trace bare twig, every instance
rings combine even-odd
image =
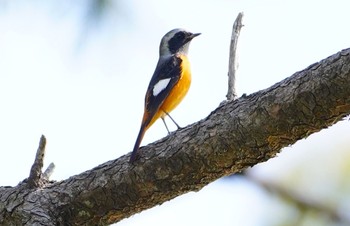
[[[243,23],[242,25],[243,12],[240,12],[237,17],[233,25],[231,40],[230,47],[229,66],[228,73],[228,91],[226,96],[228,100],[232,100],[236,98],[237,96],[235,85],[236,75],[236,71],[238,66],[236,58],[236,53],[238,40],[240,33],[241,27],[242,29]]]
[[[54,163],[50,163],[49,165],[42,175],[42,179],[46,180],[50,180],[49,179],[52,174],[54,169],[55,169],[55,165]]]
[[[28,183],[29,187],[33,188],[35,187],[39,187],[39,184],[42,171],[44,156],[45,153],[46,139],[44,135],[42,135],[40,139],[39,146],[37,150],[36,156],[33,164],[31,168],[29,177],[28,178]]]

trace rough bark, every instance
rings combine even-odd
[[[224,103],[204,119],[177,131],[160,140],[140,149],[140,158],[133,164],[129,164],[129,154],[62,181],[56,182],[37,183],[39,187],[31,188],[25,180],[15,187],[0,187],[0,225],[107,225],[159,204],[190,191],[197,191],[209,183],[223,176],[241,171],[246,168],[274,157],[281,149],[339,121],[350,113],[350,48],[316,63],[267,89]]]

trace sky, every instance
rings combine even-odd
[[[338,0],[334,1],[269,0],[265,1],[252,0],[188,1],[184,0],[170,1],[152,0],[148,1],[120,0],[109,7],[102,21],[96,23],[86,16],[86,5],[81,1],[59,4],[54,1],[0,1],[0,100],[1,104],[0,123],[0,185],[14,186],[28,176],[41,135],[45,135],[47,139],[45,166],[54,161],[56,168],[51,179],[62,180],[128,153],[132,150],[139,128],[143,110],[144,94],[157,62],[159,42],[162,36],[171,29],[180,27],[202,35],[192,41],[189,55],[191,61],[193,81],[189,93],[172,115],[182,127],[204,118],[224,100],[227,90],[227,75],[229,47],[232,25],[239,12],[244,12],[243,26],[238,45],[239,67],[237,81],[238,96],[255,92],[266,88],[315,62],[350,46],[349,13],[350,2]],[[122,221],[119,225],[164,225],[252,225],[270,225],[276,220],[273,213],[280,211],[282,218],[292,217],[281,211],[281,206],[256,185],[245,178],[238,177],[231,180],[225,179],[216,181],[196,193],[190,193]],[[338,168],[349,155],[349,121],[345,120],[287,148],[278,157],[252,168],[253,175],[275,182],[287,182],[292,176],[303,189],[310,189],[310,177],[314,178],[313,183],[323,183],[325,178],[336,177]],[[160,120],[146,133],[142,146],[168,135]],[[254,217],[246,217],[248,210],[254,212]],[[177,129],[168,119],[171,131]],[[304,175],[305,165],[309,165],[308,174]]]

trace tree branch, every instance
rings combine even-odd
[[[124,156],[113,162],[109,162],[79,176],[94,178],[89,184],[79,185],[73,181],[74,187],[79,186],[94,193],[89,195],[85,192],[84,196],[73,201],[74,205],[81,205],[90,210],[89,215],[94,216],[108,206],[110,211],[106,212],[101,220],[105,223],[111,223],[116,222],[126,217],[164,202],[189,191],[197,191],[207,184],[223,176],[237,172],[273,157],[283,148],[337,122],[350,113],[350,50],[347,49],[311,66],[276,84],[269,88],[239,99],[231,101],[212,112],[207,118],[180,130],[161,140],[140,149],[141,158],[133,166],[127,163],[129,156]],[[79,212],[70,207],[62,212],[72,214],[68,217],[75,223],[92,223],[92,219],[88,217],[79,217]],[[86,205],[87,198],[93,209]],[[103,202],[97,201],[96,197],[100,197]]]
[[[236,77],[236,73],[238,65],[236,56],[238,39],[240,34],[241,28],[243,27],[242,20],[243,16],[243,12],[240,12],[237,17],[233,25],[231,38],[230,47],[229,63],[228,78],[228,92],[226,96],[228,101],[229,100],[234,100],[237,96],[235,85]]]
[[[55,168],[55,164],[54,163],[50,163],[49,165],[42,175],[42,178],[45,180],[49,180],[49,179],[53,172]]]
[[[161,140],[140,149],[141,158],[133,165],[128,163],[129,154],[114,161],[108,162],[91,170],[71,178],[60,185],[70,197],[75,197],[60,211],[63,219],[75,224],[96,224],[97,219],[90,216],[103,216],[97,221],[108,224],[116,222],[131,215],[159,204],[190,191],[197,191],[209,183],[223,176],[237,172],[273,157],[284,147],[289,145],[335,123],[350,113],[350,50],[348,49],[334,55],[301,71],[269,88],[231,102],[221,106],[210,114],[207,118],[180,130]],[[81,215],[82,209],[89,214]],[[67,183],[69,187],[63,185]]]
[[[346,49],[301,71],[266,89],[221,105],[203,120],[181,129],[160,140],[140,149],[140,159],[133,164],[128,163],[130,153],[115,160],[107,162],[90,170],[62,181],[49,184],[40,189],[23,189],[22,183],[15,187],[0,187],[0,224],[5,225],[11,217],[25,225],[34,225],[36,216],[42,218],[49,225],[104,225],[114,223],[143,210],[147,209],[190,191],[197,191],[209,183],[223,176],[242,171],[246,168],[274,157],[282,148],[293,144],[297,141],[332,125],[350,113],[350,49]]]
[[[40,139],[39,146],[37,150],[36,156],[33,164],[31,168],[29,177],[28,178],[28,186],[31,188],[38,187],[41,185],[39,184],[42,171],[43,164],[45,151],[46,141],[46,139],[44,135],[42,135]]]

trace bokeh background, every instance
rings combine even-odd
[[[193,76],[193,83],[188,95],[172,115],[180,125],[184,126],[204,118],[224,100],[226,95],[229,46],[232,25],[239,12],[244,12],[243,26],[238,46],[239,66],[237,82],[238,95],[249,94],[268,87],[315,62],[350,46],[350,1],[296,0],[192,0],[163,1],[159,0],[78,0],[74,1],[0,0],[0,186],[14,186],[28,176],[41,134],[48,138],[45,165],[54,162],[56,166],[52,180],[62,180],[125,154],[131,151],[138,132],[143,111],[144,95],[158,58],[158,48],[161,37],[169,30],[179,27],[203,34],[191,42],[190,51]],[[242,225],[246,226],[295,225],[350,225],[350,127],[348,118],[285,149],[277,157],[240,174],[217,180],[196,193],[192,192],[124,220],[117,225]],[[167,135],[164,125],[159,120],[147,133],[142,144],[150,143]],[[171,129],[176,128],[169,122]]]

